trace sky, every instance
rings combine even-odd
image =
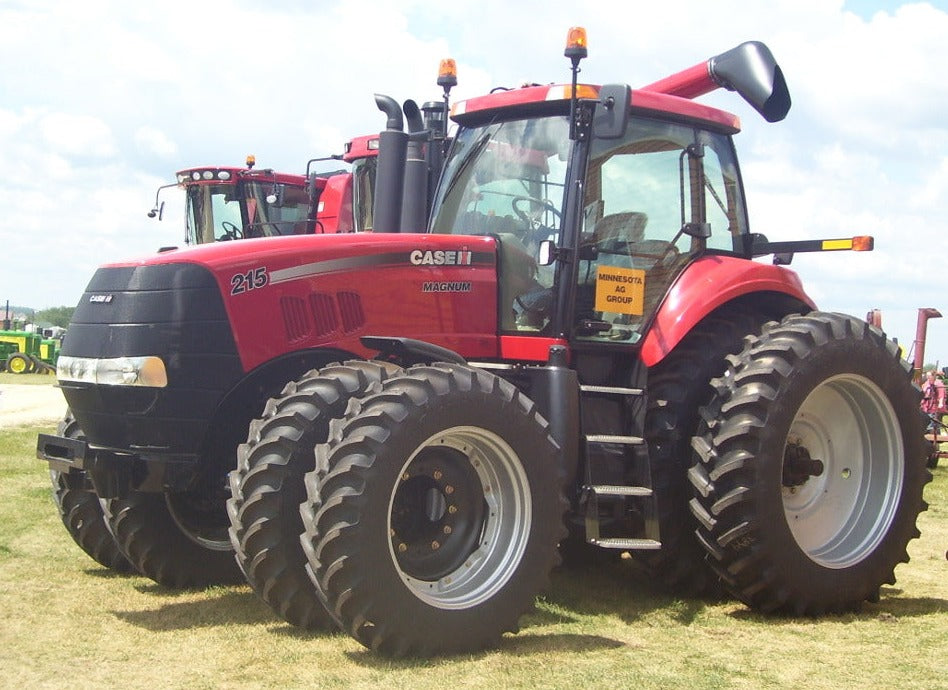
[[[0,146],[5,183],[0,186],[0,302],[36,308],[75,305],[98,264],[142,255],[183,241],[183,211],[172,193],[162,222],[146,218],[159,186],[172,182],[174,170],[203,164],[238,165],[252,152],[261,167],[303,173],[308,159],[341,152],[346,139],[382,129],[386,119],[374,106],[373,93],[422,102],[442,96],[435,82],[440,58],[455,58],[460,79],[453,100],[482,94],[497,86],[569,81],[568,61],[561,55],[568,27],[586,26],[590,51],[579,78],[589,83],[626,82],[635,88],[706,60],[747,40],[761,40],[771,48],[786,77],[794,104],[785,122],[768,124],[734,94],[719,90],[701,100],[739,115],[744,130],[736,137],[752,230],[775,240],[831,238],[870,234],[876,238],[874,253],[798,254],[791,265],[820,309],[864,317],[870,309],[881,309],[884,329],[910,351],[919,308],[934,307],[946,315],[929,323],[925,361],[948,366],[948,85],[948,2],[821,0],[716,0],[498,1],[268,0],[125,2],[117,0],[0,0]]]

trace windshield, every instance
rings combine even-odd
[[[555,238],[559,231],[569,139],[567,119],[563,116],[496,123],[476,128],[464,129],[459,132],[446,165],[433,213],[432,232],[448,234],[512,234],[528,245],[540,239]]]
[[[310,206],[306,191],[301,187],[270,182],[254,181],[226,184],[193,184],[187,186],[186,239],[187,244],[199,244],[226,240],[305,233]]]
[[[451,150],[433,210],[432,232],[447,234],[492,235],[498,240],[500,329],[505,332],[539,331],[548,323],[555,269],[553,265],[539,266],[537,252],[543,240],[559,241],[569,148],[568,118],[558,116],[496,123],[460,131]]]

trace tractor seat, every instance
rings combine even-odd
[[[593,244],[598,248],[626,250],[629,244],[639,242],[643,240],[648,217],[644,212],[622,212],[604,216],[595,225],[592,238]]]

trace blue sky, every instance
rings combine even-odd
[[[906,3],[890,0],[845,0],[843,3],[843,9],[857,15],[861,18],[868,21],[878,12],[891,13],[900,6]],[[930,0],[928,4],[935,8],[944,11],[948,7],[948,3],[944,0]]]
[[[930,322],[927,360],[948,365],[948,224],[944,207],[948,192],[948,9],[945,2],[855,2],[848,0],[699,1],[541,0],[369,1],[305,0],[130,3],[113,0],[0,0],[0,146],[5,174],[0,191],[0,300],[36,308],[75,304],[96,265],[149,252],[182,241],[182,218],[172,203],[161,224],[146,218],[158,185],[170,183],[174,170],[198,164],[239,164],[252,152],[261,166],[303,172],[307,159],[341,151],[344,140],[385,126],[371,99],[375,92],[424,101],[441,96],[434,82],[439,59],[453,56],[459,64],[458,99],[480,94],[495,86],[569,79],[562,48],[568,26],[586,25],[591,49],[581,79],[643,85],[751,39],[767,42],[784,70],[794,103],[786,121],[770,126],[731,94],[719,91],[702,100],[740,115],[744,130],[737,138],[753,230],[778,240],[874,234],[877,250],[870,254],[799,255],[792,265],[821,309],[864,315],[870,308],[882,309],[884,328],[908,347],[914,338],[917,308],[938,307],[946,318]]]

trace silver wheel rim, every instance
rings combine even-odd
[[[810,457],[823,462],[823,472],[790,487],[785,480],[782,492],[785,515],[794,539],[811,560],[827,568],[842,569],[860,562],[875,550],[887,533],[897,510],[904,477],[904,450],[899,421],[889,400],[878,386],[866,378],[853,374],[844,374],[826,380],[811,392],[799,409],[788,434],[787,442],[806,449]]]
[[[507,583],[519,565],[528,544],[532,518],[530,486],[519,457],[509,444],[497,435],[481,427],[453,427],[432,436],[418,447],[401,469],[401,479],[393,489],[388,508],[389,552],[399,576],[412,593],[427,604],[440,609],[467,609],[488,600]],[[472,479],[468,489],[477,493],[483,502],[483,515],[471,536],[475,542],[450,559],[447,572],[433,579],[414,576],[404,558],[405,545],[393,525],[393,510],[399,499],[400,487],[416,468],[422,453],[444,449],[455,462],[459,459],[469,464],[464,470]],[[453,487],[441,485],[428,505],[434,505],[436,517],[428,519],[438,526],[437,516],[450,512]],[[464,535],[458,533],[445,537],[463,539]]]

